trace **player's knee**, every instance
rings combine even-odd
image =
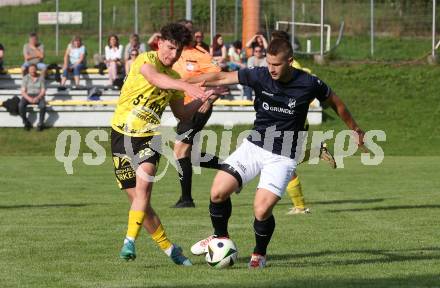
[[[229,194],[225,191],[219,188],[220,187],[213,186],[211,189],[211,201],[217,203],[222,202],[228,199],[229,198]]]
[[[271,214],[271,209],[270,209],[264,205],[258,204],[254,204],[254,214],[255,218],[259,221],[262,221],[268,218]]]
[[[179,159],[191,156],[190,155],[190,145],[182,142],[177,142],[176,144],[175,142],[174,150],[175,158],[178,159]]]

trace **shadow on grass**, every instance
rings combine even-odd
[[[388,206],[378,207],[364,208],[360,208],[340,209],[328,210],[328,211],[333,213],[346,212],[353,212],[374,211],[378,211],[397,210],[418,209],[436,209],[440,208],[440,205],[432,204],[427,204],[423,205],[406,205]]]
[[[308,201],[308,203],[313,204],[325,205],[340,204],[364,204],[381,202],[385,200],[385,198],[377,198],[375,199],[354,199],[338,200],[318,201]]]
[[[0,209],[9,209],[34,208],[64,208],[69,207],[74,208],[79,207],[83,207],[95,205],[98,205],[98,203],[88,203],[90,204],[82,203],[68,203],[64,204],[37,204],[33,205],[31,204],[11,205],[0,205]]]
[[[385,198],[376,198],[372,199],[348,199],[338,200],[318,201],[309,201],[305,202],[308,204],[319,205],[324,205],[345,204],[366,204],[373,203],[382,202],[387,199]],[[293,205],[289,202],[290,203],[285,202],[287,203],[279,203],[276,205],[281,206],[289,206]],[[250,204],[239,204],[235,206],[249,206],[253,205],[252,203]],[[329,210],[332,211],[334,210]]]
[[[424,260],[440,260],[440,247],[426,247],[424,248],[405,249],[397,250],[363,249],[343,250],[332,251],[330,250],[308,253],[277,254],[269,255],[268,259],[273,267],[281,267],[285,266],[290,267],[330,266],[360,265],[369,264],[384,264],[396,262],[421,261]],[[341,259],[308,259],[309,261],[304,262],[303,258],[325,257],[328,256],[332,256],[341,257]],[[349,254],[354,254],[354,259],[347,259]],[[363,254],[367,256],[360,260],[358,254]],[[374,259],[370,259],[373,257],[377,257]]]
[[[434,274],[423,274],[421,275],[414,275],[373,277],[366,275],[364,279],[358,278],[350,279],[343,276],[336,278],[323,278],[319,276],[313,278],[307,279],[296,277],[292,274],[291,279],[286,279],[278,280],[275,278],[267,277],[270,279],[263,281],[259,280],[248,283],[244,283],[239,280],[232,277],[225,277],[224,281],[219,281],[219,283],[200,284],[188,285],[176,285],[175,287],[190,288],[207,287],[214,288],[237,287],[243,288],[266,287],[336,287],[387,287],[438,287],[440,279],[438,275]],[[168,283],[164,283],[163,285],[145,286],[121,286],[124,287],[138,288],[143,287],[173,287]],[[262,273],[259,271],[249,271],[249,273]]]

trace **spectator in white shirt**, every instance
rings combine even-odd
[[[119,39],[114,33],[108,37],[108,44],[105,48],[105,63],[108,69],[109,81],[110,86],[114,86],[114,80],[117,79],[119,70],[122,65],[122,60],[123,46],[119,44]]]

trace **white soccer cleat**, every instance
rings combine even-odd
[[[290,215],[306,214],[310,214],[311,213],[310,208],[301,208],[293,207],[285,214]]]
[[[250,262],[248,264],[249,269],[261,269],[265,267],[266,265],[266,257],[258,254],[253,253],[251,256]]]
[[[210,241],[216,237],[215,235],[211,235],[206,238],[201,240],[194,244],[191,248],[191,253],[195,255],[202,255],[207,253],[207,248]]]

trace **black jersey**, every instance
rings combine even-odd
[[[310,103],[316,98],[322,102],[326,101],[331,94],[331,90],[325,83],[315,76],[298,69],[293,70],[293,79],[285,83],[279,81],[273,80],[267,67],[256,67],[249,69],[243,69],[238,72],[239,83],[253,88],[255,92],[254,108],[256,112],[256,118],[254,122],[253,132],[248,138],[249,141],[275,154],[282,155],[292,158],[295,158],[295,153],[299,131],[303,131],[305,124]]]

